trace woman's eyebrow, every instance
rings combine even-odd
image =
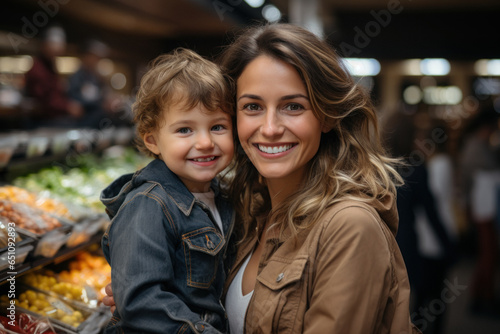
[[[259,100],[263,100],[261,99],[263,98],[257,95],[249,94],[245,94],[241,96],[238,99],[238,101],[243,98],[247,98]]]
[[[280,98],[280,100],[286,100],[298,98],[303,98],[309,100],[309,97],[299,93],[300,94],[297,94],[287,95]]]
[[[298,93],[299,94],[286,95],[280,98],[280,100],[288,100],[296,98],[303,98],[309,100],[309,97],[305,95]],[[244,94],[238,98],[238,101],[243,98],[248,98],[258,100],[263,100],[261,96],[250,94]]]

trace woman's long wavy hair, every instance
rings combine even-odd
[[[222,70],[236,82],[247,65],[259,56],[266,55],[289,64],[297,70],[307,90],[314,114],[320,120],[331,130],[322,134],[319,150],[310,162],[308,171],[301,187],[277,207],[271,208],[271,202],[265,182],[244,152],[238,140],[236,140],[236,154],[232,170],[233,182],[231,182],[230,193],[244,229],[242,240],[255,231],[268,218],[279,227],[281,234],[288,227],[292,235],[296,236],[298,232],[313,225],[330,205],[348,198],[368,202],[381,199],[390,194],[395,194],[395,184],[403,181],[393,166],[398,162],[386,154],[379,137],[377,116],[368,94],[351,77],[334,49],[313,34],[302,28],[287,24],[272,24],[250,28],[245,31],[231,44],[223,52],[219,60]]]

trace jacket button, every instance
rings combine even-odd
[[[200,323],[196,323],[195,325],[195,329],[198,331],[203,332],[205,328],[205,326],[204,325]]]
[[[277,278],[276,281],[276,282],[280,282],[284,277],[284,273],[280,273]]]

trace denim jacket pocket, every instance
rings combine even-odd
[[[302,333],[302,327],[296,328],[298,323],[302,324],[302,321],[296,321],[297,314],[299,314],[299,308],[305,307],[306,303],[307,270],[308,258],[296,258],[294,259],[272,259],[257,277],[258,282],[254,291],[254,295],[258,295],[267,296],[264,298],[255,298],[250,318],[247,324],[252,323],[258,328],[272,328],[279,329],[278,332],[295,333]]]
[[[219,262],[220,252],[224,246],[225,242],[224,238],[214,227],[204,227],[182,235],[187,275],[187,286],[206,289],[210,287],[216,275]]]

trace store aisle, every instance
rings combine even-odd
[[[470,296],[466,288],[455,300],[448,305],[448,312],[446,316],[443,334],[469,334],[473,333],[484,334],[500,334],[500,312],[496,318],[490,317],[486,317],[473,315],[468,309]],[[474,269],[474,258],[465,258],[458,262],[448,276],[448,281],[453,282],[456,278],[459,284],[468,285]],[[498,288],[500,285],[500,271],[497,276]]]

